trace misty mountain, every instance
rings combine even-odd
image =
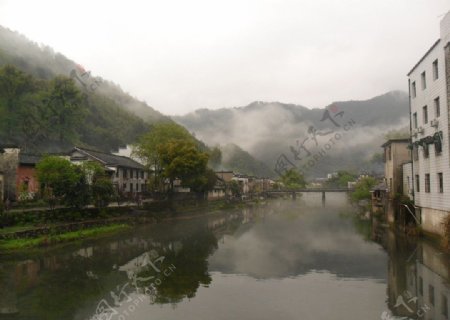
[[[247,152],[243,150],[238,146],[231,143],[220,147],[222,154],[222,165],[223,169],[230,170],[235,172],[240,173],[262,177],[272,177],[274,173],[266,164],[256,159],[251,155]]]
[[[344,169],[356,171],[379,171],[381,165],[373,163],[372,158],[375,153],[380,153],[385,134],[392,130],[401,129],[408,125],[408,96],[406,92],[394,91],[363,101],[349,101],[335,102],[324,108],[309,109],[303,106],[276,102],[254,102],[245,107],[227,108],[215,110],[201,109],[183,116],[174,116],[173,119],[194,133],[200,139],[210,145],[236,144],[264,163],[273,170],[281,157],[289,161],[289,166],[295,166],[310,176],[324,176],[329,172]],[[339,139],[334,139],[334,143],[329,141],[338,134]]]
[[[71,76],[71,71],[83,69],[80,65],[61,54],[54,51],[51,47],[33,42],[22,35],[7,28],[0,26],[0,66],[7,64],[13,65],[25,72],[39,79],[48,80],[52,79],[58,75]],[[86,72],[80,80],[85,80],[88,87],[95,82],[95,93],[108,98],[121,108],[138,116],[148,123],[152,123],[160,121],[170,121],[169,118],[149,106],[144,102],[138,100],[122,90],[119,85],[100,77],[91,75],[89,71],[85,70]],[[75,82],[81,87],[80,83],[76,81]]]

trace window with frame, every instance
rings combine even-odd
[[[415,98],[416,96],[416,82],[414,82],[416,81],[412,82],[411,86],[411,90],[412,98]]]
[[[433,69],[433,80],[437,80],[439,77],[439,71],[438,64],[438,60],[436,59],[433,63],[432,65]]]
[[[429,158],[429,146],[426,142],[423,146],[423,154],[424,158]]]
[[[436,118],[440,117],[440,97],[438,97],[434,99],[434,106],[435,116]]]
[[[425,174],[425,191],[426,193],[430,193],[430,174]]]
[[[432,285],[429,285],[429,300],[430,304],[434,306],[435,305],[435,301],[434,288]]]
[[[426,77],[426,72],[424,72],[426,71],[422,72],[421,77],[421,82],[422,90],[425,90],[427,88]]]
[[[420,160],[419,159],[419,151],[417,146],[415,144],[413,147],[413,159],[416,161]]]
[[[420,192],[420,180],[419,175],[415,175],[415,178],[416,190],[414,191],[419,192]]]
[[[423,123],[426,124],[428,123],[428,110],[427,106],[424,106],[423,109]]]
[[[441,294],[441,302],[442,300],[441,307],[441,313],[446,317],[444,318],[448,318],[448,303],[447,296],[443,294]]]
[[[439,193],[443,193],[444,191],[444,187],[443,182],[444,184],[443,177],[443,173],[439,173],[437,174],[438,182],[438,187]]]
[[[413,113],[413,124],[415,129],[419,128],[418,127],[418,123],[417,112]]]

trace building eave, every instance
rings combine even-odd
[[[441,39],[438,39],[424,55],[414,66],[409,72],[407,75],[409,77],[411,74],[423,61],[437,45],[440,43]]]

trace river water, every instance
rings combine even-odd
[[[75,319],[79,320],[152,319],[184,319],[188,320],[217,319],[300,319],[304,320],[349,319],[448,319],[449,279],[449,258],[428,242],[409,240],[383,228],[377,221],[357,213],[348,203],[345,194],[327,194],[326,204],[322,204],[320,195],[307,194],[296,200],[275,200],[252,209],[231,210],[218,214],[139,227],[116,235],[55,248],[43,249],[0,256],[0,319]]]

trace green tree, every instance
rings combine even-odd
[[[343,170],[336,173],[338,174],[327,180],[326,185],[329,187],[343,188],[347,188],[348,184],[348,182],[351,182],[356,180],[357,175],[347,171]]]
[[[306,182],[303,175],[297,171],[293,169],[291,169],[287,171],[281,177],[281,181],[285,187],[285,188],[292,189],[296,189],[303,188],[306,186]]]
[[[219,147],[217,146],[216,146],[208,152],[209,154],[209,159],[208,164],[211,168],[215,169],[219,169],[220,166],[222,161],[222,153]]]
[[[195,140],[186,129],[172,122],[168,122],[166,123],[161,123],[153,125],[149,132],[140,137],[136,145],[134,145],[133,154],[137,156],[143,160],[148,168],[153,171],[152,183],[155,189],[162,190],[163,185],[162,180],[164,178],[163,173],[163,166],[160,152],[162,147],[167,145],[169,142],[177,140],[182,141],[186,141],[195,144]]]
[[[86,192],[87,183],[81,170],[67,160],[56,156],[45,156],[36,166],[37,177],[43,187],[43,194],[46,199],[51,205],[54,199],[60,200],[63,203],[71,206],[80,207],[85,205],[87,201]]]
[[[84,175],[88,180],[90,187],[90,191],[93,203],[98,208],[102,208],[107,207],[114,195],[114,187],[111,178],[105,170],[103,166],[96,162],[87,162],[82,165]]]
[[[355,186],[355,190],[352,194],[351,196],[352,200],[357,201],[358,201],[371,198],[370,190],[377,184],[377,180],[375,178],[371,177],[364,177],[359,180]]]
[[[176,178],[181,179],[183,186],[196,188],[199,185],[198,180],[205,176],[207,167],[208,158],[208,154],[204,152],[201,152],[195,144],[186,140],[169,140],[166,144],[158,146],[158,156],[161,162],[163,177],[168,178],[170,182],[170,191],[173,191],[173,183]]]
[[[28,95],[34,88],[34,82],[31,76],[25,74],[15,67],[10,65],[7,65],[0,69],[0,119],[2,127],[5,128],[6,137],[12,138],[17,131],[16,130],[20,123],[20,118],[19,114],[24,112],[26,105],[26,99]]]
[[[71,142],[76,141],[78,128],[81,124],[85,114],[85,110],[80,92],[76,87],[72,79],[60,76],[53,79],[50,83],[50,88],[47,96],[45,100],[48,120],[52,130],[51,132],[56,140],[61,143],[64,142]]]

